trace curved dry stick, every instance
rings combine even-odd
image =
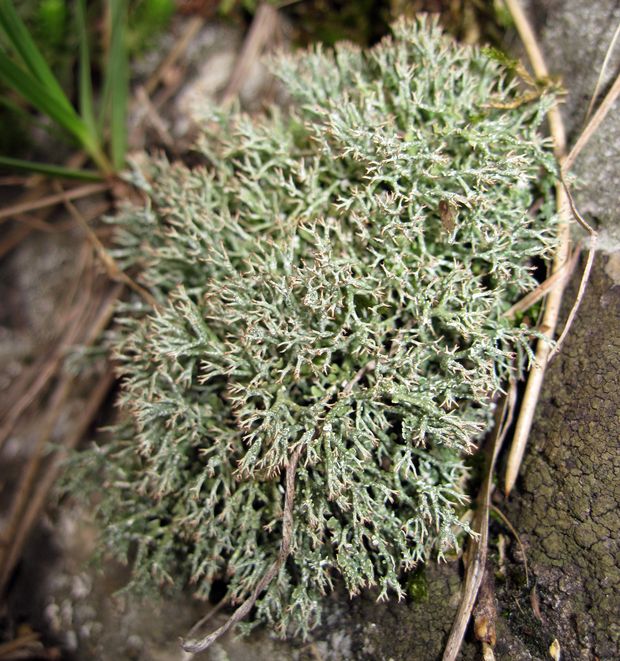
[[[251,596],[243,602],[226,622],[212,633],[197,641],[181,641],[182,648],[187,652],[196,654],[205,650],[232,627],[246,617],[256,602],[261,593],[266,589],[286,560],[290,552],[293,532],[293,512],[295,485],[295,475],[298,462],[304,446],[300,445],[293,452],[287,465],[286,472],[285,499],[283,515],[283,529],[281,546],[277,558],[256,586]]]
[[[544,336],[537,344],[534,363],[530,371],[517,424],[514,435],[507,465],[504,490],[507,496],[514,486],[523,456],[533,420],[551,350],[551,344],[558,321],[565,283],[561,279],[557,286],[552,289],[547,297],[541,332]],[[535,74],[539,78],[546,78],[550,75],[533,31],[518,0],[505,0],[523,42]],[[559,181],[556,190],[556,201],[560,222],[558,231],[559,243],[552,269],[552,274],[558,272],[569,259],[570,245],[570,204],[564,187]],[[566,134],[557,102],[549,109],[548,118],[556,156],[562,168],[564,163],[566,148]]]
[[[586,112],[585,121],[587,123],[589,119],[603,82],[603,78],[610,61],[617,41],[620,36],[620,22],[616,29],[606,53],[600,73],[596,83],[594,91]]]
[[[592,117],[568,155],[562,164],[562,168],[563,172],[567,172],[572,166],[576,158],[599,127],[620,94],[620,74],[618,74],[611,88],[601,103],[595,114]]]
[[[494,486],[493,478],[496,461],[508,430],[511,424],[516,400],[516,384],[513,380],[501,408],[497,411],[494,431],[489,442],[489,457],[484,481],[477,498],[478,507],[475,517],[473,527],[478,536],[470,540],[465,558],[466,568],[463,594],[441,661],[455,661],[459,653],[468,623],[475,605],[486,567],[490,501]]]

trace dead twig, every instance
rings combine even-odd
[[[149,303],[154,309],[158,305],[156,299],[144,288],[122,271],[96,234],[73,203],[68,199],[62,199],[63,203],[72,216],[84,230],[105,267],[109,278],[117,282],[121,282],[137,293]]]
[[[35,632],[30,632],[23,635],[19,636],[13,640],[0,644],[0,659],[7,657],[11,654],[26,647],[30,647],[34,643],[38,642],[40,635]]]
[[[229,597],[227,596],[222,599],[209,611],[199,620],[194,624],[187,634],[188,639],[192,637],[209,621],[229,603]],[[188,661],[194,658],[194,654],[189,652],[183,651],[183,661]]]
[[[498,516],[516,540],[522,555],[526,580],[526,584],[529,588],[529,572],[526,552],[519,535],[507,517],[500,509],[493,505],[490,507],[494,513]]]
[[[40,511],[60,469],[58,459],[62,454],[57,453],[41,474],[45,452],[58,422],[64,411],[64,405],[76,388],[75,377],[70,374],[64,374],[51,395],[35,447],[20,480],[3,532],[4,548],[0,548],[0,594],[4,588],[20,555],[25,541]],[[70,337],[72,342],[80,342],[86,346],[91,346],[109,322],[122,287],[118,284],[103,297],[94,296],[91,286],[84,287],[80,302],[76,306],[76,321]],[[63,439],[63,452],[75,446],[86,430],[113,381],[113,374],[109,369],[93,389],[78,421]],[[46,490],[37,497],[42,488]]]
[[[221,99],[222,104],[229,103],[237,96],[253,65],[263,51],[269,39],[274,35],[278,22],[278,12],[272,5],[262,1],[255,14],[249,31],[236,62],[229,81]]]
[[[579,212],[577,208],[570,190],[563,176],[561,178],[573,217],[579,222],[579,224],[587,230],[590,236],[588,256],[582,275],[578,292],[565,325],[555,345],[548,358],[549,362],[559,352],[575,318],[586,290],[594,260],[598,236],[596,232],[585,220]]]
[[[543,381],[553,338],[558,320],[565,283],[560,279],[559,283],[552,289],[547,297],[542,323],[542,337],[537,344],[534,363],[531,367],[512,443],[507,466],[504,489],[507,496],[515,484],[531,428]],[[546,79],[550,75],[533,31],[525,14],[518,0],[506,0],[506,4],[516,25],[537,78]],[[559,181],[556,190],[556,203],[560,220],[558,231],[558,246],[552,268],[552,275],[561,270],[568,261],[570,251],[569,206],[564,187]],[[562,166],[566,150],[566,134],[557,102],[548,110],[548,119],[556,157]]]
[[[0,244],[0,258],[1,258],[8,254],[28,236],[32,231],[31,227],[24,225],[19,225],[13,229],[10,233],[6,234]]]
[[[37,361],[31,370],[24,375],[24,380],[16,384],[13,390],[17,394],[15,398],[8,402],[5,408],[6,416],[0,429],[0,448],[2,448],[22,414],[31,406],[37,397],[45,388],[57,372],[60,364],[68,348],[75,343],[80,331],[79,321],[84,313],[84,306],[88,301],[88,297],[83,296],[81,304],[73,307],[68,317],[64,332],[56,348],[42,363]],[[70,307],[80,287],[84,288],[85,284],[81,278],[86,268],[88,256],[92,250],[88,247],[83,253],[81,268],[78,271],[78,275],[63,307]]]
[[[579,137],[577,141],[562,164],[562,169],[564,173],[569,171],[577,157],[597,130],[620,94],[620,74],[618,74],[611,88]]]
[[[285,498],[283,514],[283,526],[282,539],[278,557],[263,576],[255,588],[251,596],[243,602],[226,622],[212,633],[196,641],[181,640],[181,645],[186,652],[197,653],[204,651],[232,627],[246,617],[256,602],[261,593],[265,590],[277,574],[289,555],[293,536],[293,513],[295,486],[295,475],[299,459],[304,448],[300,444],[292,453],[287,464],[285,482]]]
[[[562,265],[563,266],[536,287],[537,288],[525,296],[506,311],[503,316],[509,319],[513,319],[517,313],[524,312],[547,295],[556,286],[560,284],[564,285],[569,278],[571,277],[582,249],[578,247],[573,252],[569,261]]]
[[[443,661],[455,661],[460,651],[464,635],[476,601],[487,561],[490,499],[493,489],[493,478],[497,457],[512,421],[516,397],[516,385],[513,380],[501,406],[496,412],[496,423],[488,445],[488,458],[484,481],[477,498],[477,509],[474,517],[473,528],[477,535],[470,540],[464,558],[466,569],[463,593],[443,655]]]
[[[0,574],[0,593],[4,590],[6,583],[20,556],[29,534],[39,517],[47,502],[48,495],[56,481],[69,452],[75,448],[87,430],[97,412],[100,408],[114,381],[114,376],[112,370],[107,370],[91,392],[80,417],[69,436],[65,438],[62,450],[57,452],[40,478],[29,498],[28,503],[20,519],[19,525],[11,541],[11,545],[3,559],[2,568]]]
[[[476,639],[482,644],[483,657],[484,661],[494,661],[495,657],[493,652],[496,642],[496,632],[497,610],[495,600],[495,588],[492,568],[487,563],[481,583],[477,601],[473,614],[474,622],[474,632]]]
[[[144,87],[141,86],[136,89],[136,98],[139,103],[142,117],[146,117],[161,141],[167,148],[173,150],[175,146],[174,141],[171,136],[165,122],[152,102]]]
[[[610,60],[620,33],[620,22],[616,29],[606,53],[591,99],[586,112],[585,119],[586,124],[590,117],[601,87]]]
[[[204,18],[200,16],[194,16],[188,23],[183,35],[176,42],[174,46],[165,58],[146,82],[143,88],[148,96],[152,95],[162,81],[166,76],[166,72],[172,68],[183,55],[193,40],[201,30],[205,22]]]
[[[67,200],[74,200],[109,190],[109,183],[96,183],[82,186],[41,198],[12,205],[0,210],[0,221],[4,221],[10,218],[35,210],[58,204],[63,203]]]

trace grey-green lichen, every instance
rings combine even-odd
[[[207,597],[215,580],[223,579],[233,601],[245,600],[277,557],[281,544],[285,468],[293,452],[302,447],[296,474],[291,554],[257,602],[253,620],[269,621],[281,632],[306,631],[320,620],[321,598],[340,576],[351,594],[378,585],[381,597],[404,595],[403,572],[456,546],[467,526],[461,516],[466,503],[464,458],[489,426],[492,401],[510,375],[526,362],[532,330],[512,323],[502,315],[513,302],[536,286],[530,258],[547,258],[554,246],[551,188],[555,164],[538,129],[548,103],[544,98],[525,104],[510,74],[480,50],[458,46],[431,21],[395,24],[393,36],[365,53],[347,44],[327,53],[319,49],[279,61],[275,66],[291,98],[290,108],[256,119],[214,113],[196,148],[209,164],[194,168],[153,158],[136,178],[148,198],[145,208],[131,208],[120,219],[118,260],[140,271],[140,279],[161,305],[154,311],[137,302],[122,308],[113,341],[122,376],[121,404],[127,419],[112,443],[99,451],[104,478],[100,508],[109,549],[133,558],[135,585],[187,584],[198,596]]]

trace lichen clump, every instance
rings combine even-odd
[[[510,304],[536,286],[530,259],[548,257],[555,243],[549,192],[555,164],[538,129],[547,105],[545,98],[525,103],[509,72],[480,50],[458,46],[431,21],[397,23],[392,36],[367,52],[345,44],[328,53],[319,49],[277,62],[276,69],[290,95],[290,108],[254,120],[237,112],[208,123],[197,147],[208,163],[198,168],[153,159],[138,177],[149,201],[144,209],[130,209],[119,221],[119,255],[161,304],[154,311],[137,301],[123,309],[114,342],[123,378],[121,402],[127,418],[113,443],[102,450],[105,483],[101,505],[108,545],[119,554],[134,554],[134,583],[189,585],[198,596],[207,597],[215,580],[223,580],[234,602],[246,598],[276,559],[281,545],[285,469],[293,453],[301,449],[295,477],[291,554],[257,602],[253,620],[271,621],[282,633],[312,628],[320,618],[321,598],[340,576],[351,594],[375,585],[381,597],[403,595],[402,574],[426,559],[444,555],[469,530],[461,517],[466,504],[464,459],[489,426],[493,399],[513,372],[524,366],[532,331],[503,317]],[[533,206],[542,190],[543,205]]]

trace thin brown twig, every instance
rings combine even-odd
[[[489,561],[487,562],[479,590],[477,602],[473,611],[474,627],[474,633],[477,640],[481,643],[484,661],[494,661],[495,657],[493,652],[496,642],[496,633],[497,611],[495,600],[495,589],[493,571]]]
[[[69,346],[75,342],[79,328],[75,321],[76,315],[81,314],[80,306],[75,306],[67,316],[64,331],[56,347],[43,362],[39,361],[33,365],[32,369],[26,372],[12,390],[15,396],[10,398],[3,410],[5,416],[0,429],[0,449],[3,446],[18,420],[44,389],[56,373],[64,355]],[[68,308],[72,304],[79,289],[84,287],[82,275],[87,267],[88,257],[92,254],[90,245],[84,244],[86,249],[82,251],[81,264],[77,271],[77,276],[71,289],[62,305],[63,308]]]
[[[176,41],[174,46],[165,58],[146,82],[144,86],[145,92],[150,96],[159,85],[168,70],[180,59],[203,26],[205,22],[204,18],[200,16],[194,16],[188,23],[183,35]]]
[[[196,641],[181,640],[181,645],[186,652],[197,653],[204,651],[232,627],[246,617],[256,602],[261,593],[267,588],[286,560],[290,552],[293,534],[293,512],[295,488],[295,477],[297,465],[304,447],[300,444],[292,453],[287,464],[286,473],[285,499],[283,513],[283,528],[281,545],[277,558],[258,583],[250,597],[243,602],[226,622],[212,633]]]
[[[0,578],[0,591],[1,593],[12,570],[12,561],[16,557],[15,544],[19,537],[18,532],[24,520],[23,514],[27,506],[50,439],[53,434],[56,423],[71,389],[73,379],[69,378],[65,375],[60,381],[50,398],[46,413],[38,430],[38,436],[30,457],[25,469],[22,473],[2,533],[3,540],[8,546],[1,549]],[[72,342],[77,341],[81,331],[87,321],[94,312],[97,304],[93,299],[91,287],[85,287],[80,300],[76,307],[77,311],[76,320],[72,328],[68,339]]]
[[[598,236],[597,232],[592,228],[582,216],[579,211],[569,188],[562,173],[561,175],[561,182],[564,187],[571,211],[577,222],[589,233],[590,237],[588,256],[580,282],[579,290],[570,312],[566,323],[548,359],[549,361],[559,352],[575,318],[585,293],[589,279],[594,260]]]
[[[478,507],[474,519],[473,528],[477,535],[471,539],[464,557],[466,568],[463,593],[443,655],[443,661],[455,661],[459,653],[468,623],[475,605],[479,589],[483,579],[488,551],[488,541],[490,500],[493,489],[493,476],[498,455],[512,421],[516,397],[516,384],[511,380],[510,388],[496,414],[496,423],[488,445],[488,458],[484,481],[477,498]]]
[[[609,91],[592,117],[568,155],[562,164],[563,173],[569,171],[577,157],[597,130],[607,115],[620,94],[620,72]]]
[[[222,599],[209,611],[199,620],[194,624],[187,634],[188,639],[192,637],[209,621],[226,606],[227,606],[230,600],[228,595]],[[194,658],[194,653],[183,651],[183,661],[188,661]]]
[[[620,23],[619,23],[610,42],[593,92],[591,99],[586,112],[585,121],[587,123],[599,94],[606,70],[614,50],[616,42],[620,36]]]
[[[491,505],[492,511],[499,516],[502,521],[506,526],[514,537],[520,549],[522,555],[526,580],[526,586],[529,587],[529,572],[526,552],[519,535],[513,526],[510,521],[502,511],[494,505]]]
[[[0,245],[0,258],[1,258],[8,254],[28,236],[32,232],[32,228],[26,225],[18,225],[17,227],[13,228],[11,232],[5,235]]]
[[[109,190],[109,183],[94,183],[74,188],[31,201],[27,201],[6,207],[0,210],[0,221],[4,221],[15,216],[35,210],[40,209],[62,203],[66,200],[74,200]]]
[[[0,186],[22,186],[26,184],[29,180],[29,176],[9,175],[8,176],[0,177]]]
[[[34,643],[38,642],[40,635],[33,631],[20,636],[12,640],[0,644],[0,659],[7,657],[11,654],[25,647],[31,646]]]
[[[578,245],[573,252],[569,261],[564,264],[561,268],[546,279],[536,287],[537,288],[525,296],[503,313],[503,316],[509,319],[513,319],[516,314],[525,311],[547,295],[553,288],[559,284],[564,284],[571,277],[582,249]]]
[[[46,504],[48,495],[56,481],[69,451],[75,448],[86,432],[94,416],[100,408],[114,381],[114,376],[111,370],[107,370],[91,392],[80,417],[72,432],[64,441],[63,448],[55,455],[42,477],[38,480],[35,488],[29,499],[28,504],[20,520],[20,524],[11,543],[10,551],[3,560],[2,571],[0,575],[0,592],[4,590],[7,581],[21,554],[24,545],[30,532]]]
[[[3,530],[3,535],[6,545],[1,554],[0,575],[0,592],[2,591],[21,552],[22,545],[36,517],[33,512],[29,515],[32,505],[33,495],[40,487],[42,479],[35,480],[39,475],[46,447],[63,412],[63,408],[75,385],[75,378],[71,375],[65,373],[51,396],[35,448],[24,472],[12,503],[10,512]],[[92,287],[85,287],[81,302],[77,306],[80,311],[75,326],[79,331],[73,341],[80,341],[86,346],[91,346],[109,322],[116,301],[122,289],[122,285],[116,285],[102,300],[92,296]],[[64,441],[64,447],[71,447],[77,443],[84,432],[89,420],[93,417],[97,410],[92,400],[101,390],[96,386],[84,411],[90,418],[82,417],[77,425]],[[111,372],[102,379],[102,384],[113,377]],[[54,484],[52,479],[48,489]]]
[[[534,363],[531,367],[508,459],[504,488],[507,496],[515,484],[531,428],[543,381],[552,341],[558,321],[565,283],[561,281],[547,295],[541,330],[544,337],[539,340],[537,344]],[[506,4],[511,14],[524,45],[536,77],[541,79],[548,78],[549,73],[534,33],[518,0],[506,0]],[[558,230],[558,246],[552,268],[552,274],[561,270],[569,258],[570,248],[570,212],[567,195],[562,185],[559,181],[556,190],[556,203],[560,220]],[[566,136],[564,126],[557,102],[548,110],[548,118],[555,154],[561,168],[565,157],[566,147]]]
[[[140,105],[142,115],[147,118],[150,124],[153,128],[164,145],[170,149],[174,149],[174,141],[171,136],[165,122],[153,104],[148,94],[143,86],[139,86],[136,91],[136,99]]]
[[[84,230],[104,265],[110,279],[124,284],[137,293],[149,303],[153,308],[157,308],[158,304],[155,298],[144,288],[127,275],[117,264],[96,234],[73,203],[68,199],[63,199],[63,203],[73,217]]]
[[[254,63],[264,49],[270,37],[272,37],[278,24],[278,12],[272,5],[262,1],[255,14],[249,31],[236,62],[228,84],[222,96],[222,104],[229,103],[237,96]]]

